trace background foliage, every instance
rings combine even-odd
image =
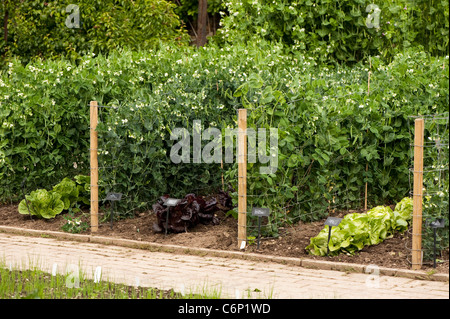
[[[66,26],[66,20],[73,11],[66,12],[66,7],[74,2],[69,0],[55,1],[11,1],[5,0],[0,6],[0,17],[4,18],[7,9],[9,14],[8,25],[8,34],[6,43],[3,35],[0,41],[0,55],[5,56],[4,63],[8,63],[11,56],[19,56],[24,63],[28,62],[34,57],[48,58],[62,56],[75,60],[84,54],[92,52],[97,53],[106,53],[112,50],[126,46],[135,49],[147,49],[156,47],[161,41],[175,45],[186,44],[188,40],[187,36],[178,17],[174,12],[175,4],[162,0],[111,0],[101,1],[81,0],[76,2],[80,12],[80,28],[70,28]]]
[[[21,194],[20,184],[28,176],[27,190],[48,189],[65,178],[89,173],[89,101],[96,100],[101,104],[99,129],[102,191],[124,192],[121,210],[126,215],[137,209],[150,209],[156,198],[165,193],[180,197],[190,192],[210,193],[221,186],[221,174],[225,176],[226,188],[237,189],[237,164],[192,164],[173,165],[168,155],[174,142],[169,139],[171,130],[179,126],[192,131],[193,120],[201,120],[203,127],[236,128],[236,109],[249,109],[248,126],[255,128],[277,127],[279,131],[279,162],[277,173],[270,175],[259,175],[260,164],[248,164],[248,206],[264,206],[272,209],[265,235],[277,235],[280,222],[317,220],[326,215],[330,206],[346,209],[361,207],[366,181],[369,188],[369,206],[396,203],[412,189],[408,172],[411,162],[411,116],[449,113],[448,79],[448,0],[373,0],[381,11],[379,28],[370,28],[366,25],[368,0],[331,1],[327,0],[285,1],[249,0],[209,1],[211,14],[223,9],[222,29],[206,47],[198,49],[187,46],[188,38],[180,18],[189,20],[195,16],[195,1],[132,0],[80,1],[81,29],[70,29],[65,26],[67,1],[4,1],[0,4],[0,18],[8,12],[8,34],[0,42],[0,201],[19,201]],[[447,216],[440,209],[448,206],[448,179],[437,191],[447,190],[442,199],[432,196],[425,204],[429,216]],[[440,238],[448,239],[448,227]]]
[[[198,50],[187,47],[182,50],[169,47],[156,51],[144,52],[121,51],[106,57],[85,56],[78,66],[66,60],[45,61],[24,67],[17,61],[12,62],[7,71],[2,73],[0,85],[0,128],[1,194],[3,200],[20,194],[19,186],[24,176],[29,176],[31,189],[53,185],[64,177],[79,173],[88,173],[88,105],[90,100],[96,100],[102,105],[119,107],[100,109],[100,139],[101,157],[105,166],[116,166],[112,172],[101,172],[105,185],[130,194],[128,207],[148,206],[153,198],[167,191],[175,196],[210,186],[220,186],[220,164],[196,164],[174,165],[170,163],[170,131],[177,127],[191,128],[194,119],[201,119],[204,127],[236,127],[236,109],[244,107],[249,110],[249,126],[261,128],[279,127],[279,168],[274,176],[260,176],[257,164],[249,166],[249,194],[259,195],[249,199],[249,204],[274,208],[273,221],[285,216],[285,206],[306,201],[290,209],[289,217],[307,220],[321,218],[321,213],[307,214],[318,209],[324,214],[329,201],[339,204],[350,202],[359,206],[364,183],[368,180],[372,202],[397,201],[409,191],[408,168],[410,163],[408,115],[438,113],[448,109],[448,59],[434,58],[425,53],[413,51],[398,55],[391,64],[385,64],[380,58],[372,57],[370,66],[362,63],[354,67],[341,66],[334,68],[319,65],[313,58],[301,55],[285,55],[281,46],[268,45],[264,48],[235,46],[224,49],[212,46]],[[224,166],[225,176],[236,190],[236,164]],[[370,93],[368,96],[368,69],[372,71]],[[370,167],[365,174],[366,163]]]
[[[264,0],[228,0],[227,5],[230,14],[222,20],[223,27],[219,32],[221,40],[227,43],[254,41],[261,39],[285,43],[291,50],[313,53],[321,61],[327,63],[331,60],[346,62],[355,62],[372,55],[379,54],[391,60],[396,53],[409,47],[420,45],[433,55],[448,55],[449,5],[448,0],[349,0],[345,1],[323,0],[290,1],[286,0],[277,1]],[[366,27],[367,16],[373,12],[368,5],[377,5],[380,10],[379,27]]]

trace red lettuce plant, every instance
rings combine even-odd
[[[164,203],[170,195],[163,195],[156,203],[152,205],[153,210],[157,217],[157,223],[154,223],[153,228],[154,232],[161,232],[165,231],[167,219],[168,216],[167,230],[175,233],[179,233],[185,231],[189,228],[193,227],[200,223],[207,225],[209,224],[216,225],[219,223],[219,219],[214,215],[218,211],[229,211],[232,207],[232,200],[228,193],[220,191],[217,196],[205,199],[192,193],[187,195],[175,206],[170,208],[170,212],[168,215],[169,207],[164,206]]]

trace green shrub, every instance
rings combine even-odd
[[[280,220],[316,220],[324,216],[329,205],[339,205],[344,209],[360,207],[366,181],[369,188],[369,203],[377,204],[402,199],[409,192],[410,143],[409,115],[442,113],[448,110],[448,59],[436,58],[418,50],[410,50],[396,56],[390,65],[374,55],[368,63],[360,63],[351,68],[347,66],[322,66],[313,58],[302,54],[284,55],[283,47],[260,43],[249,46],[238,45],[224,48],[214,46],[198,49],[187,47],[176,49],[168,47],[146,52],[118,51],[107,56],[85,56],[78,66],[65,60],[38,62],[25,67],[15,61],[0,76],[0,196],[3,200],[20,198],[20,183],[26,175],[29,181],[28,189],[47,188],[67,177],[89,173],[89,100],[95,100],[107,108],[99,108],[99,149],[101,190],[125,193],[121,203],[130,211],[134,208],[150,208],[155,198],[165,193],[177,196],[202,190],[209,192],[215,187],[221,187],[221,173],[225,173],[226,183],[237,189],[237,164],[225,164],[222,172],[219,164],[172,164],[169,157],[171,147],[170,132],[177,127],[192,129],[193,120],[201,120],[203,127],[236,128],[236,109],[245,107],[249,110],[248,127],[279,128],[279,161],[276,175],[260,175],[259,164],[248,164],[249,206],[270,207],[273,213],[270,220],[275,224]],[[367,94],[369,69],[371,73],[370,95]]]

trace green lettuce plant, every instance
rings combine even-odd
[[[408,223],[412,217],[412,198],[403,198],[396,206],[394,211],[390,208],[386,206],[379,206],[375,207],[364,214],[354,213],[346,215],[338,226],[332,228],[329,244],[328,243],[329,227],[324,227],[316,237],[311,238],[310,243],[306,248],[312,255],[325,256],[327,252],[327,243],[329,246],[329,256],[337,255],[340,253],[346,253],[351,255],[369,245],[375,245],[380,243],[386,239],[393,237],[395,231],[402,232],[407,229]]]
[[[61,182],[54,186],[52,190],[48,191],[44,189],[39,189],[33,192],[20,202],[18,209],[20,214],[28,215],[29,214],[42,218],[48,219],[53,218],[64,210],[79,210],[79,208],[72,208],[80,202],[89,205],[90,180],[90,176],[80,175],[76,175],[74,181],[66,177]]]
[[[394,230],[399,232],[403,232],[407,229],[408,225],[412,218],[413,206],[413,201],[410,197],[406,197],[396,204],[393,214],[394,214],[395,227]]]
[[[53,187],[53,191],[60,194],[61,195],[61,199],[64,203],[64,209],[66,210],[70,208],[71,206],[77,202],[79,193],[79,190],[75,182],[68,178],[64,178],[61,182]]]
[[[31,194],[26,196],[26,201],[25,199],[21,201],[18,207],[19,213],[26,215],[30,214],[38,217],[48,219],[53,218],[64,210],[64,203],[61,199],[61,194],[57,192],[52,191],[48,191],[44,189],[38,189],[38,190],[31,192]],[[28,200],[28,209],[27,206],[27,202]]]

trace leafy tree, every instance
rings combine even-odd
[[[160,41],[169,42],[180,45],[186,43],[187,35],[180,20],[174,11],[175,5],[164,0],[107,0],[101,1],[81,0],[75,5],[69,0],[44,2],[40,0],[26,1],[15,1],[3,0],[0,9],[0,17],[3,17],[3,36],[0,42],[0,54],[7,58],[14,55],[19,56],[25,63],[34,57],[48,57],[65,56],[73,60],[78,59],[85,52],[106,53],[113,49],[126,46],[135,49],[147,49],[156,47]]]

